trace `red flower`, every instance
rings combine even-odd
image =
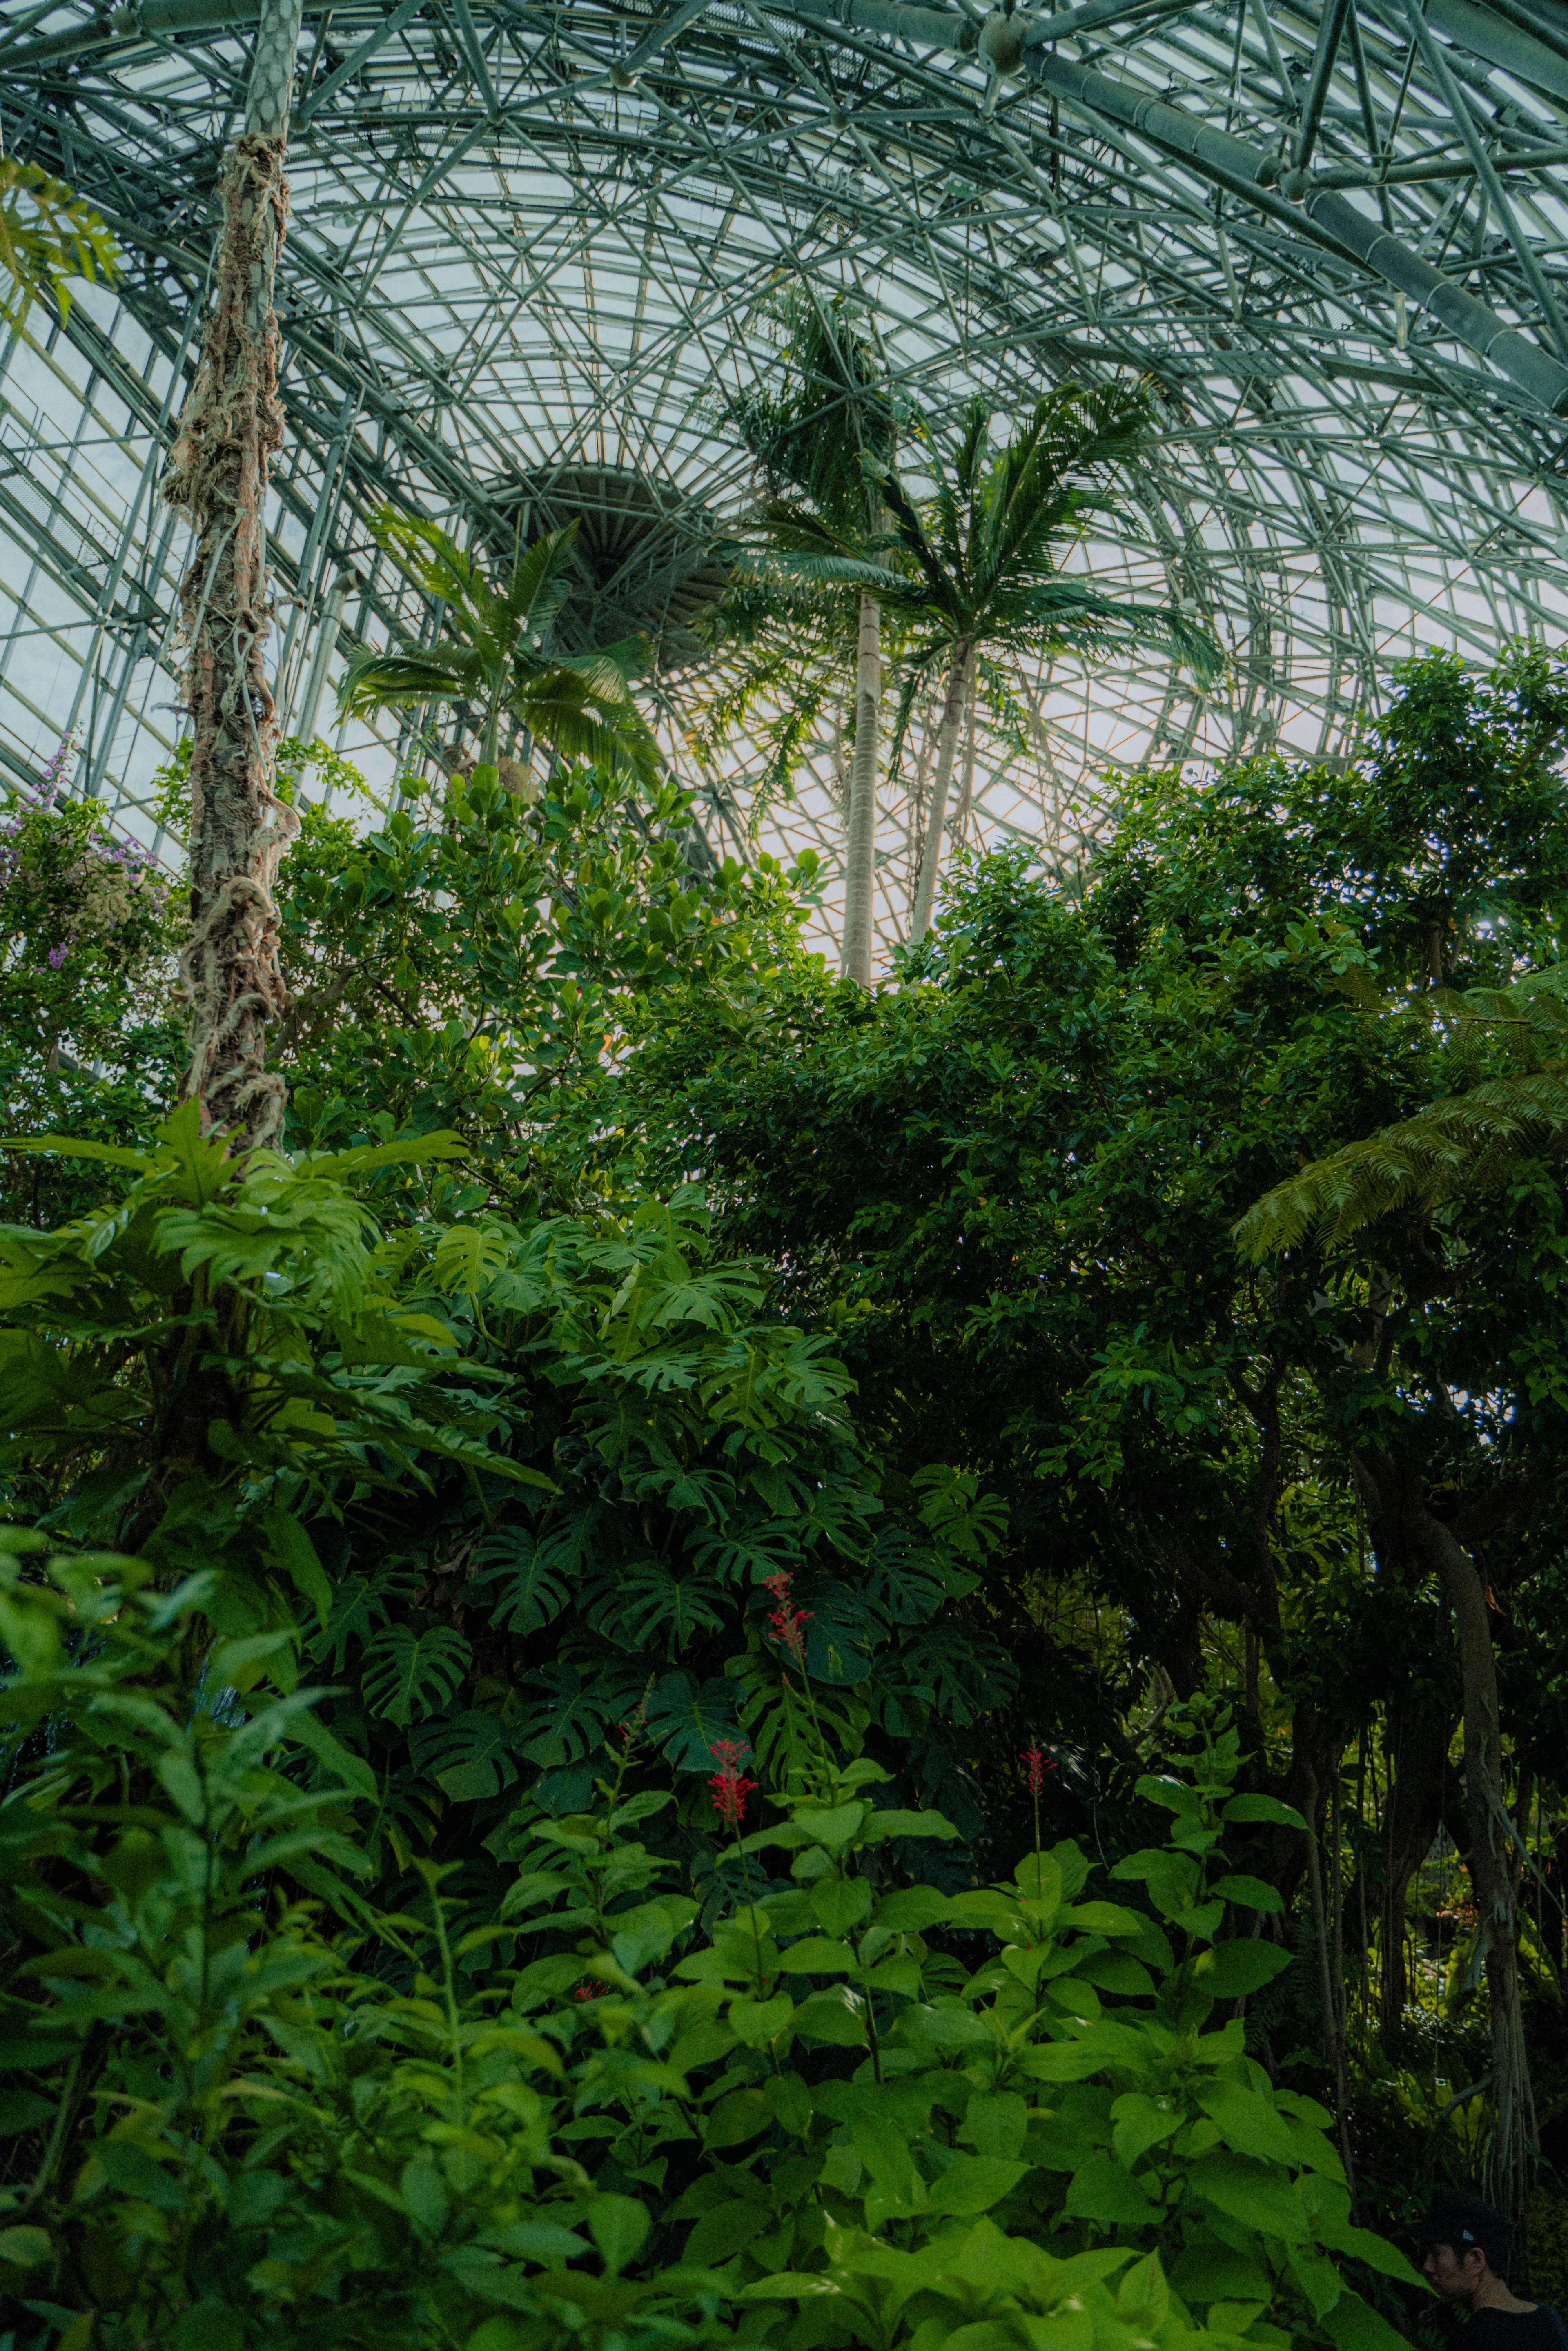
[[[1028,1782],[1031,1797],[1038,1799],[1042,1791],[1044,1772],[1048,1770],[1056,1771],[1057,1765],[1047,1761],[1042,1750],[1036,1745],[1031,1745],[1020,1751],[1020,1758],[1026,1764],[1028,1771]]]
[[[749,1759],[750,1750],[744,1743],[727,1740],[712,1741],[710,1750],[719,1768],[708,1782],[714,1805],[723,1823],[737,1830],[742,1823],[749,1793],[760,1784],[741,1776],[741,1765]]]
[[[586,2003],[604,1995],[608,1988],[601,1982],[592,1978],[585,1978],[575,1987],[572,1997],[575,2002]]]
[[[792,1574],[787,1571],[780,1571],[765,1582],[764,1588],[774,1599],[776,1605],[768,1619],[768,1631],[772,1638],[783,1647],[799,1670],[805,1671],[805,1641],[802,1628],[814,1613],[792,1608]]]

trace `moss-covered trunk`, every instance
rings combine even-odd
[[[192,728],[191,934],[181,968],[190,1008],[191,1057],[182,1093],[200,1100],[204,1130],[227,1130],[237,1151],[277,1140],[287,1098],[284,1079],[265,1068],[267,1025],[286,1010],[273,884],[296,820],[275,795],[276,715],[262,661],[270,623],[264,511],[270,459],[282,440],[274,287],[289,203],[284,162],[301,0],[263,0],[244,128],[230,148],[222,174],[223,228],[214,308],[206,327],[199,371],[176,435],[164,495],[191,514],[196,538],[183,588],[187,701]]]

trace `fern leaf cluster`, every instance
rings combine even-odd
[[[1432,1020],[1452,1073],[1471,1082],[1410,1117],[1323,1157],[1268,1192],[1239,1223],[1235,1233],[1243,1255],[1256,1262],[1312,1238],[1333,1249],[1386,1216],[1409,1207],[1424,1213],[1505,1185],[1526,1161],[1568,1155],[1568,977],[1552,967],[1504,987],[1430,991],[1417,1005]],[[1488,1057],[1512,1064],[1504,1075],[1473,1076]]]

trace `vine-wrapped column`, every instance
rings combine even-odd
[[[287,1009],[273,883],[298,820],[275,796],[277,724],[262,658],[270,626],[264,509],[270,459],[283,439],[274,285],[289,206],[284,159],[302,0],[263,0],[244,126],[226,156],[220,188],[224,217],[215,295],[197,377],[179,426],[164,486],[168,500],[190,512],[197,537],[182,590],[187,703],[192,724],[191,935],[181,963],[190,1010],[191,1057],[181,1096],[199,1100],[204,1131],[226,1130],[239,1151],[277,1140],[287,1092],[282,1076],[265,1071],[266,1026]]]

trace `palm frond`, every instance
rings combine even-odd
[[[387,501],[371,517],[371,531],[376,543],[397,559],[409,576],[428,593],[462,611],[472,609],[477,569],[473,559],[438,525],[427,517],[403,510]]]
[[[570,562],[580,527],[575,518],[559,529],[543,535],[521,551],[502,590],[499,601],[508,622],[544,642],[571,594]]]
[[[37,296],[49,297],[64,319],[69,309],[68,278],[112,283],[120,272],[120,256],[106,223],[89,202],[37,165],[12,156],[0,156],[0,319],[19,329]]]
[[[861,308],[850,297],[829,298],[792,289],[765,307],[764,319],[776,332],[781,362],[777,388],[754,387],[714,403],[715,421],[736,434],[756,462],[771,494],[793,493],[824,517],[845,528],[862,528],[868,512],[864,463],[891,457],[899,420],[879,355],[860,329]]]
[[[483,671],[467,648],[434,649],[425,652],[391,653],[361,650],[351,657],[340,690],[340,709],[343,715],[365,717],[385,708],[404,708],[426,702],[469,701],[484,695],[486,682]]]

